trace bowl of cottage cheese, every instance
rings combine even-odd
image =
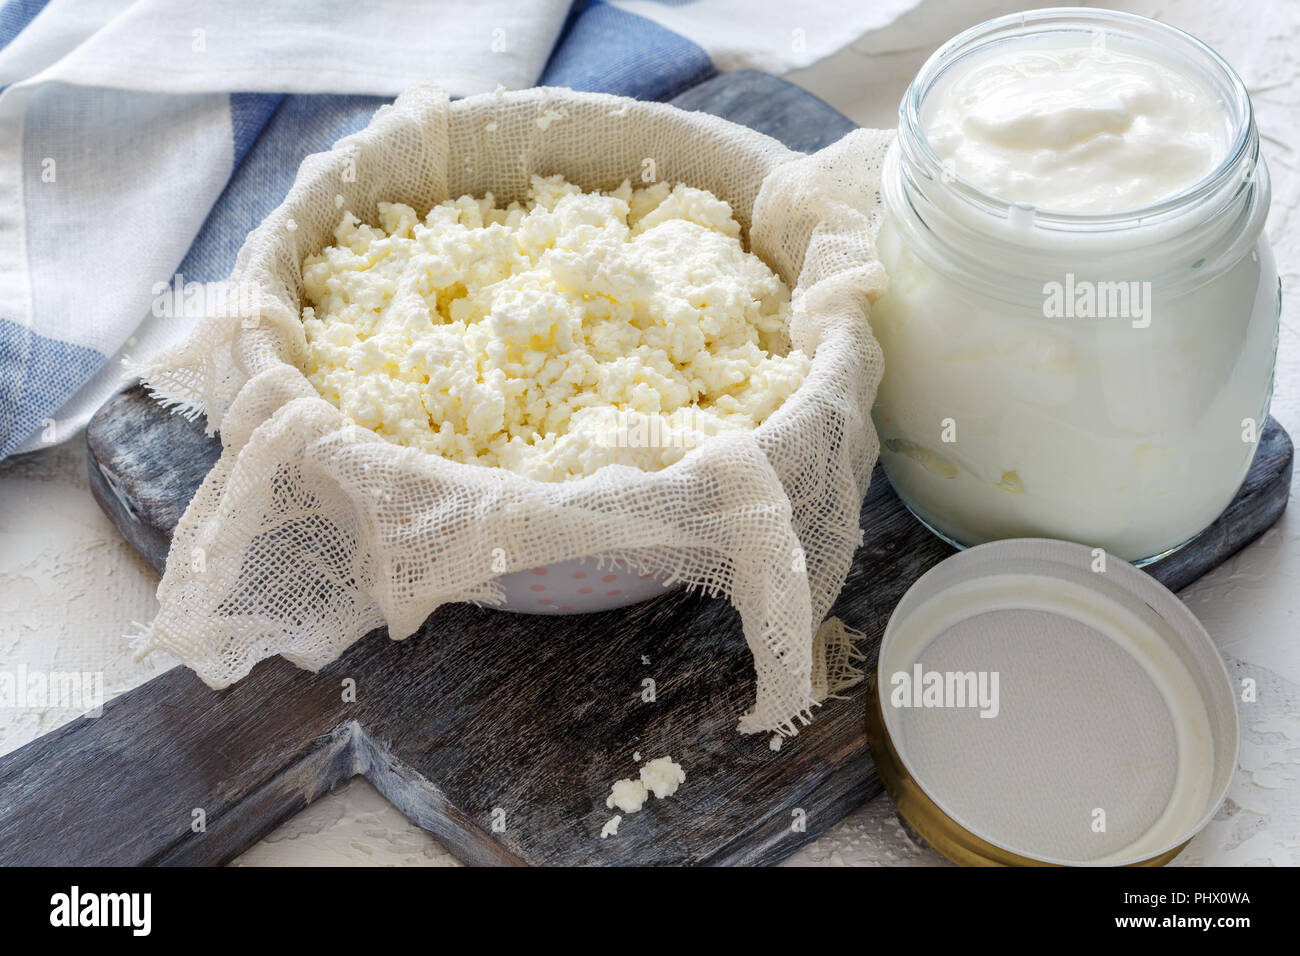
[[[309,352],[307,378],[349,423],[370,429],[390,442],[475,467],[500,468],[542,482],[574,481],[615,465],[651,471],[669,467],[714,435],[759,427],[804,382],[811,360],[787,339],[791,292],[779,276],[742,244],[742,231],[728,203],[706,190],[667,181],[590,191],[554,175],[533,176],[524,199],[499,205],[491,193],[445,200],[421,214],[405,203],[378,203],[378,222],[368,224],[344,209],[330,245],[304,259],[302,321]],[[502,576],[508,608],[543,613],[587,611],[631,603],[663,591],[662,580],[616,564],[577,561]]]
[[[160,401],[205,416],[223,451],[177,525],[146,646],[175,653],[213,687],[227,686],[273,655],[316,669],[380,626],[396,641],[418,634],[438,607],[459,602],[548,615],[589,612],[640,601],[678,584],[731,602],[755,661],[755,707],[740,718],[744,729],[786,728],[803,718],[847,650],[842,628],[821,628],[861,540],[860,511],[879,449],[869,415],[883,365],[867,316],[888,283],[874,245],[881,165],[891,137],[862,129],[811,156],[718,117],[620,97],[545,88],[450,99],[435,87],[417,86],[376,112],[369,125],[303,161],[289,194],[243,242],[222,307],[202,317],[192,333],[140,373]]]

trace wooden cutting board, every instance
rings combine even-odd
[[[383,631],[370,634],[318,675],[276,659],[259,664],[247,680],[214,693],[181,667],[111,701],[98,719],[81,718],[0,759],[0,862],[7,864],[214,864],[226,862],[325,792],[362,773],[401,810],[466,862],[504,864],[749,864],[777,862],[881,791],[865,739],[865,686],[822,708],[815,723],[774,753],[766,736],[741,736],[734,727],[753,696],[752,664],[735,612],[723,601],[674,593],[638,606],[595,615],[533,617],[459,605],[442,608],[409,640],[392,643]],[[161,571],[170,533],[220,449],[197,425],[166,413],[134,387],[104,405],[87,430],[95,497],[128,539]],[[868,635],[868,661],[896,602],[918,576],[952,552],[906,513],[878,469],[861,514],[866,537],[833,612]],[[1286,508],[1292,458],[1290,437],[1270,420],[1246,484],[1223,517],[1196,542],[1153,568],[1153,575],[1177,591],[1261,534]],[[820,148],[852,128],[850,121],[796,87],[760,73],[716,77],[674,101],[743,122],[804,150]],[[616,838],[599,838],[611,782],[637,773],[634,750],[649,758],[670,754],[688,775],[677,795],[626,817]],[[645,680],[656,683],[653,703],[642,700]],[[355,702],[344,698],[345,683],[355,682]]]

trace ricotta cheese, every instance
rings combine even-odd
[[[754,429],[788,398],[807,376],[811,359],[788,343],[789,289],[761,260],[744,249],[730,206],[709,192],[679,184],[586,193],[559,176],[533,178],[527,201],[498,208],[493,197],[463,197],[438,204],[421,220],[408,205],[379,203],[379,225],[368,225],[348,211],[334,232],[335,244],[303,262],[303,324],[310,353],[309,380],[352,423],[369,428],[391,441],[468,464],[502,467],[544,482],[574,479],[615,463],[653,471],[671,464],[704,439],[728,430]]]

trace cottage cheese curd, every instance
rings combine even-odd
[[[665,183],[591,194],[557,176],[533,179],[527,201],[498,208],[493,199],[465,196],[436,205],[422,221],[409,205],[380,203],[378,227],[346,213],[334,234],[336,244],[305,260],[303,324],[311,355],[308,378],[349,420],[395,442],[465,463],[502,467],[545,482],[574,479],[615,463],[653,470],[668,466],[709,435],[760,425],[800,385],[809,370],[810,357],[788,349],[789,290],[768,267],[741,246],[740,228],[726,203],[705,190]]]
[[[668,755],[649,761],[639,769],[639,779],[626,778],[615,781],[606,800],[606,807],[612,809],[616,808],[626,813],[634,813],[641,810],[651,793],[659,800],[673,796],[686,778],[685,770]]]
[[[612,785],[611,792],[606,799],[606,806],[611,809],[617,808],[626,813],[632,813],[640,811],[648,798],[648,791],[644,784],[638,779],[624,778],[617,781]]]
[[[663,799],[675,794],[680,784],[685,781],[686,776],[682,767],[673,761],[671,757],[665,756],[648,761],[640,770],[640,780],[647,790],[654,793],[656,798]]]

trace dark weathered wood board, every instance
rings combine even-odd
[[[736,718],[753,698],[752,664],[734,612],[725,602],[677,593],[634,607],[595,615],[533,618],[457,604],[440,610],[409,640],[398,643],[375,631],[318,675],[277,660],[261,663],[248,679],[218,693],[180,667],[108,703],[101,718],[77,720],[0,760],[0,862],[60,864],[193,864],[226,862],[319,795],[362,773],[395,805],[469,863],[727,864],[776,862],[835,823],[857,804],[881,791],[866,745],[864,687],[823,708],[816,722],[774,754],[766,738],[737,735]],[[88,429],[92,489],[119,529],[160,569],[171,530],[219,450],[198,425],[168,414],[133,388],[106,404]],[[878,470],[861,513],[867,534],[834,612],[876,641],[897,601],[919,575],[952,552],[906,513]],[[1194,544],[1154,567],[1153,574],[1176,591],[1226,559],[1270,526],[1285,508],[1292,462],[1291,440],[1270,421],[1248,480],[1227,513]],[[823,145],[850,128],[847,119],[783,82],[760,74],[732,74],[687,92],[678,102],[740,118],[805,150]],[[599,839],[610,782],[635,773],[634,749],[646,757],[670,754],[687,768],[688,779],[676,796],[625,817],[618,837]],[[658,685],[654,704],[640,700],[645,677]],[[342,699],[346,680],[356,681],[356,703]],[[204,811],[205,831],[192,829],[195,809]]]

